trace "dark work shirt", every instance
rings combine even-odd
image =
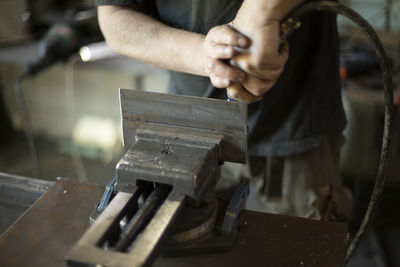
[[[249,129],[248,150],[251,156],[285,156],[305,152],[319,146],[329,138],[338,135],[344,129],[346,122],[341,100],[341,87],[339,75],[338,50],[338,35],[336,25],[336,15],[330,13],[321,12],[308,15],[302,19],[302,26],[289,37],[290,53],[284,70],[275,86],[265,94],[263,100],[248,106],[248,123]],[[205,34],[214,26],[228,23],[233,20],[242,2],[241,0],[157,0],[153,1],[145,0],[97,0],[98,4],[106,4],[127,5],[135,3],[146,3],[146,12],[170,26],[194,32]],[[209,78],[170,71],[169,89],[171,93],[226,99],[226,91],[215,88],[211,85]]]

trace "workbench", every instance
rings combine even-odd
[[[272,266],[276,267],[283,266],[343,266],[347,232],[346,225],[342,223],[324,222],[286,216],[254,212],[246,210],[244,216],[245,223],[241,230],[235,247],[230,251],[180,257],[158,257],[152,266]],[[35,202],[0,238],[0,266],[66,266],[64,259],[67,254],[89,226],[89,217],[101,197],[104,190],[103,186],[79,182],[68,179],[58,179],[56,183]]]

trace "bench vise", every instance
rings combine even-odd
[[[224,243],[224,239],[231,237],[235,222],[248,194],[248,184],[242,183],[228,207],[221,208],[213,190],[221,175],[221,164],[226,161],[245,163],[247,154],[247,105],[241,103],[196,97],[172,95],[120,89],[120,100],[124,146],[129,148],[116,166],[116,176],[110,183],[93,217],[93,224],[73,248],[67,257],[67,263],[74,266],[150,266],[160,249],[162,241],[168,239],[171,248],[186,251],[193,246],[207,247],[207,242]],[[220,236],[212,235],[219,226]],[[221,209],[226,218],[217,214]]]

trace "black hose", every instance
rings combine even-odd
[[[301,5],[293,11],[283,23],[287,25],[293,25],[289,29],[282,32],[282,39],[285,41],[292,31],[299,26],[299,19],[310,12],[319,11],[326,11],[338,13],[346,17],[359,26],[372,43],[379,60],[380,67],[382,72],[384,89],[385,107],[385,114],[382,145],[380,155],[379,164],[374,187],[368,207],[359,229],[347,248],[346,257],[346,263],[350,259],[353,253],[360,241],[378,204],[385,181],[388,162],[391,134],[393,107],[393,98],[392,77],[390,64],[382,44],[376,33],[367,21],[361,17],[358,13],[348,7],[333,1],[310,1]]]
[[[14,90],[15,94],[21,114],[22,119],[25,127],[25,131],[27,142],[29,147],[33,165],[34,165],[36,178],[42,179],[42,175],[39,156],[38,153],[36,144],[34,139],[32,125],[28,110],[27,109],[25,99],[22,90],[21,85],[21,81],[27,76],[23,74],[15,79]]]

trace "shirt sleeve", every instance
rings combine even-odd
[[[156,0],[94,0],[96,6],[108,5],[127,6],[133,6],[133,5],[139,8],[142,12],[155,18],[159,18],[158,14]]]
[[[140,1],[136,0],[96,0],[94,1],[96,6],[107,5],[120,5],[122,6],[127,5],[125,6],[136,4],[140,4]]]

